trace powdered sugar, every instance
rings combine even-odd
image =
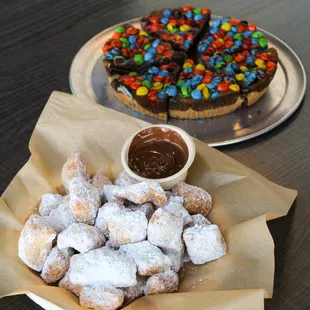
[[[146,203],[139,205],[133,204],[129,205],[131,206],[125,207],[125,210],[130,211],[136,211],[138,210],[143,212],[146,216],[147,220],[149,220],[153,214],[155,210],[154,211],[154,207],[152,203]]]
[[[137,275],[137,284],[134,286],[123,288],[122,289],[124,293],[124,299],[123,306],[125,306],[127,305],[139,297],[144,295],[144,288],[146,283],[146,279],[148,278],[141,276]]]
[[[174,196],[174,194],[170,191],[165,191],[165,193],[168,200],[169,198]]]
[[[68,158],[62,169],[62,178],[63,184],[68,194],[69,190],[69,183],[72,179],[77,178],[81,178],[88,182],[89,178],[89,177],[86,166],[82,160],[81,157],[80,153],[75,151]]]
[[[51,251],[48,256],[43,266],[41,277],[48,283],[53,283],[61,279],[65,274],[69,268],[70,262],[70,255],[68,251],[67,251],[66,255],[55,246]]]
[[[113,184],[111,180],[108,178],[104,171],[100,170],[99,171],[98,170],[94,176],[93,176],[91,180],[91,184],[97,188],[103,190],[103,188],[107,185],[111,185]]]
[[[39,208],[39,212],[41,216],[48,216],[52,210],[57,208],[60,203],[62,202],[63,198],[64,197],[58,194],[52,194],[48,193],[43,195],[42,194],[41,201]]]
[[[127,212],[123,210],[119,210],[118,212],[112,213],[109,221],[108,222],[108,230],[109,240],[112,247],[119,247],[120,245],[142,241],[146,239],[146,233],[148,222],[145,215],[142,211],[135,211]]]
[[[181,196],[177,196],[173,195],[168,198],[169,202],[174,203],[178,203],[182,205],[183,207],[184,202],[184,198]]]
[[[121,246],[121,250],[123,250],[128,256],[132,258],[137,266],[139,274],[143,276],[150,276],[154,274],[158,273],[170,268],[172,264],[168,256],[164,255],[159,248],[149,243],[149,241],[145,241],[141,242],[135,243]]]
[[[47,224],[41,216],[35,214],[30,216],[21,232],[18,245],[18,255],[25,264],[34,270],[41,271],[44,263],[50,252],[52,248],[52,243],[56,236],[56,232],[51,226]]]
[[[74,284],[70,282],[68,271],[65,276],[60,280],[59,285],[60,288],[64,288],[70,291],[77,296],[80,296],[80,294],[83,288],[83,286],[78,284]]]
[[[156,210],[149,222],[148,227],[148,240],[154,245],[164,248],[164,249],[173,251],[178,253],[182,247],[181,236],[183,229],[183,218],[174,216],[164,210],[160,208],[160,209]]]
[[[182,259],[184,255],[184,250],[185,248],[183,242],[182,242],[181,246],[180,251],[176,252],[177,251],[165,250],[163,248],[163,253],[168,256],[171,261],[172,265],[172,267],[171,267],[173,271],[178,272],[182,266],[183,265],[183,261]]]
[[[205,216],[211,211],[212,205],[212,199],[210,195],[206,191],[201,188],[187,184],[182,181],[177,184],[173,187],[172,191],[174,195],[182,196],[184,199],[184,206],[190,214],[197,214],[199,213]]]
[[[194,225],[202,226],[211,225],[211,223],[207,218],[200,214],[194,214],[196,215],[192,215],[192,223],[188,226],[196,226]]]
[[[114,183],[115,185],[123,187],[125,186],[132,185],[138,183],[138,181],[130,176],[124,169],[118,176]]]
[[[157,206],[163,206],[167,201],[165,193],[160,184],[156,182],[151,181],[149,182],[143,182],[121,188],[115,195],[116,197],[126,199],[133,202],[137,204],[142,204],[147,202],[151,202]]]
[[[96,227],[91,226],[83,223],[74,223],[58,235],[58,239],[57,242],[59,249],[73,248],[81,253],[85,253],[89,251],[100,247],[104,244],[106,240],[102,232]]]
[[[188,254],[191,260],[195,264],[203,264],[219,258],[226,254],[226,244],[217,225],[212,224],[205,226],[196,226],[188,228],[184,231],[183,238],[185,242]]]
[[[48,224],[54,228],[57,233],[59,233],[72,224],[76,222],[76,221],[71,211],[70,204],[70,196],[68,195],[69,196],[65,196],[60,205],[55,209],[50,212],[49,216],[45,216],[44,219]]]
[[[122,290],[116,288],[111,285],[106,283],[100,285],[89,287],[84,287],[81,292],[80,297],[80,303],[82,307],[87,307],[92,308],[98,310],[114,310],[118,308],[122,305],[124,298],[124,294]]]
[[[169,198],[168,203],[162,209],[168,212],[174,216],[181,217],[183,220],[183,224],[184,226],[188,226],[192,221],[192,219],[188,212],[183,206],[183,197],[175,196],[173,196]]]
[[[125,253],[119,250],[115,251],[107,247],[103,247],[84,254],[75,255],[71,258],[69,271],[67,272],[69,281],[72,285],[87,286],[98,285],[107,282],[116,287],[126,287],[136,285],[136,266],[132,259],[125,255]]]
[[[100,194],[98,190],[82,178],[74,178],[69,182],[70,198],[70,206],[73,216],[77,222],[80,222],[92,225],[94,224],[98,209],[101,205],[100,198]]]
[[[146,283],[145,291],[145,295],[154,295],[158,294],[171,293],[177,291],[179,282],[178,276],[175,272],[171,270],[168,270],[154,275],[149,278]]]
[[[106,185],[104,188],[104,194],[108,202],[112,200],[117,200],[116,194],[121,190],[121,187],[116,185]]]
[[[107,237],[109,236],[108,225],[108,223],[114,213],[118,213],[121,209],[121,205],[116,201],[112,201],[105,204],[99,209],[97,217],[95,223],[95,227],[99,228]]]
[[[91,182],[91,184],[99,190],[101,202],[102,204],[106,199],[104,193],[104,187],[107,185],[112,185],[112,181],[108,178],[104,172],[105,171],[100,170],[96,172],[96,174],[92,177]]]

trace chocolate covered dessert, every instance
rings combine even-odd
[[[254,24],[227,17],[210,21],[210,10],[205,8],[200,9],[189,6],[175,9],[165,9],[151,12],[149,16],[141,19],[142,31],[130,25],[119,26],[111,39],[107,41],[103,48],[104,54],[104,63],[109,76],[113,75],[112,86],[119,100],[142,114],[165,120],[169,116],[175,118],[192,119],[213,117],[230,113],[243,106],[250,106],[265,94],[277,70],[278,56],[276,49],[269,47],[266,39]]]
[[[185,53],[183,52],[173,50],[171,45],[168,43],[155,38],[150,37],[146,32],[129,24],[125,24],[122,26],[117,26],[113,35],[105,44],[102,48],[104,55],[104,65],[109,76],[115,74],[125,74],[134,71],[140,74],[147,72],[148,68],[154,64],[159,65],[171,62],[172,61],[182,64],[187,57]]]
[[[155,66],[151,67],[144,75],[140,75],[136,72],[132,72],[128,74],[117,77],[112,81],[111,85],[116,95],[121,102],[136,111],[149,116],[164,120],[166,120],[168,116],[168,100],[169,90],[175,83],[178,75],[181,68],[175,62],[170,62],[169,64],[165,64],[157,67]]]
[[[168,9],[159,10],[151,12],[150,15],[141,19],[141,23],[142,29],[149,33],[150,35],[170,43],[175,49],[179,50],[188,51],[202,34],[203,34],[209,26],[210,17],[211,11],[207,8],[193,8],[190,6],[186,6],[182,8]]]

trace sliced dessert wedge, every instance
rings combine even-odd
[[[129,24],[125,24],[117,27],[112,37],[106,42],[102,48],[104,55],[103,62],[109,76],[116,74],[125,74],[133,71],[142,74],[146,73],[152,65],[159,65],[171,62],[171,61],[182,64],[187,57],[185,53],[180,51],[174,51],[169,43],[151,37],[145,32]]]
[[[240,93],[240,86],[233,80],[223,74],[217,73],[207,70],[203,64],[197,64],[191,59],[187,59],[184,64],[176,85],[177,92],[176,90],[175,94],[170,93],[169,106],[169,116],[176,118],[191,119],[208,118],[217,116],[227,114],[235,110],[241,106],[243,102],[243,98]]]
[[[252,105],[265,94],[276,72],[278,61],[277,51],[273,48],[268,48],[268,42],[254,24],[251,24],[246,21],[241,21],[231,18],[215,19],[204,39],[199,42],[197,49],[197,61],[204,64],[207,69],[218,74],[225,74],[234,83],[238,84],[242,95],[244,99],[244,105],[248,106]]]
[[[197,47],[197,55],[199,60],[203,60],[204,56],[221,55],[229,54],[230,55],[245,51],[249,51],[251,55],[255,55],[259,52],[265,52],[268,48],[268,43],[261,32],[257,29],[256,25],[249,23],[246,21],[242,21],[232,18],[227,17],[225,18],[212,20],[210,28],[203,38],[199,43]]]
[[[142,29],[149,33],[150,35],[170,43],[177,50],[188,51],[201,37],[205,32],[209,26],[209,24],[211,13],[210,9],[206,8],[194,8],[191,6],[187,6],[183,7],[170,9],[164,9],[150,12],[150,15],[141,19],[141,23]]]
[[[138,73],[134,72],[114,78],[111,83],[111,85],[118,99],[125,105],[142,114],[164,120],[167,120],[168,114],[168,108],[167,104],[168,98],[168,94],[176,81],[180,68],[175,62],[171,62],[168,64],[163,64],[159,66],[154,66],[148,69],[147,73],[143,75],[139,75]]]
[[[273,48],[269,48],[266,52],[258,53],[254,56],[250,56],[250,53],[247,51],[237,54],[234,59],[239,58],[238,63],[236,60],[229,64],[225,67],[225,73],[229,76],[232,81],[233,78],[240,87],[241,94],[243,95],[244,101],[244,106],[250,106],[252,105],[265,94],[276,72],[278,61],[278,56],[277,51]],[[244,60],[241,62],[242,56]]]

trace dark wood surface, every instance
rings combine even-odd
[[[145,14],[154,8],[171,7],[186,4],[186,1],[93,0],[89,1],[81,0],[1,0],[0,5],[0,152],[0,192],[2,193],[13,177],[29,158],[28,142],[36,122],[49,96],[53,90],[69,92],[68,73],[72,59],[81,46],[95,34],[112,25]],[[297,310],[310,309],[310,241],[309,236],[310,194],[310,100],[307,94],[302,105],[294,116],[272,132],[251,141],[219,149],[278,184],[297,189],[299,193],[292,209],[286,217],[268,223],[275,241],[276,264],[274,298],[265,302],[266,309]],[[225,16],[229,15],[242,19],[250,20],[284,40],[297,52],[305,66],[306,71],[310,71],[310,18],[310,0],[222,0],[220,1],[191,1],[194,6],[210,6],[214,14]],[[0,300],[0,309],[42,309],[25,296],[14,296]]]

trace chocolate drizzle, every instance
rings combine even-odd
[[[178,133],[169,129],[158,127],[152,127],[142,131],[134,137],[134,138],[129,149],[128,162],[130,169],[140,176],[152,179],[158,179],[168,177],[173,175],[182,169],[186,164],[188,157],[188,149],[186,143]]]

